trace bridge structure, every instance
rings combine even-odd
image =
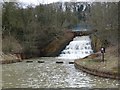
[[[74,34],[74,36],[83,36],[92,34],[98,31],[94,29],[93,28],[93,27],[87,24],[79,24],[74,26],[68,31]]]

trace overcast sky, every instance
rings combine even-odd
[[[94,1],[92,0],[20,0],[18,1],[23,2],[27,4],[33,4],[38,5],[40,3],[44,3],[44,4],[56,2],[64,2],[67,1],[65,2],[69,1],[70,3],[70,1],[74,2],[78,1],[76,2],[83,2]]]
[[[71,2],[69,1],[76,2],[94,2],[92,1],[97,2],[106,2],[104,1],[109,2],[116,2],[120,1],[120,0],[3,0],[7,2],[12,2],[16,1],[21,2],[25,4],[29,4],[38,5],[40,3],[46,4],[56,2]],[[2,0],[0,0],[0,1],[1,1]]]

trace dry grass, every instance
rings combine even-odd
[[[0,61],[5,61],[8,60],[6,61],[18,59],[15,55],[9,54],[3,54],[3,52],[1,56],[0,54]]]
[[[105,59],[104,63],[101,59],[101,55],[99,51],[98,54],[97,52],[98,56],[93,58],[94,57],[90,56],[87,58],[80,60],[79,59],[79,64],[82,65],[86,66],[87,67],[92,69],[96,69],[100,71],[115,72],[115,73],[118,72],[118,59],[117,55],[118,53],[116,51],[116,47],[109,47],[106,51],[105,55]]]
[[[6,36],[6,37],[2,39],[2,51],[7,54],[8,52],[8,54],[11,53],[15,53],[22,52],[22,47],[18,41],[16,40],[17,39],[12,36]]]

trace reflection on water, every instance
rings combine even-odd
[[[58,87],[61,88],[70,87],[74,87],[78,88],[80,87],[101,88],[108,88],[117,87],[118,83],[116,80],[109,79],[92,76],[88,74],[82,72],[82,71],[75,69],[73,64],[69,64],[69,61],[65,59],[63,64],[57,64],[56,61],[59,61],[55,58],[51,57],[43,57],[45,58],[34,59],[33,63],[26,63],[26,61],[21,62],[12,64],[7,64],[2,66],[3,71],[2,75],[3,81],[2,79],[3,87],[4,88],[26,88],[30,87],[35,88],[54,88]],[[44,63],[40,63],[36,62],[39,60],[39,61],[41,60],[46,62]]]

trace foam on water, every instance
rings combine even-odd
[[[58,57],[60,59],[76,59],[83,58],[93,53],[93,51],[91,47],[91,41],[89,36],[78,36],[74,38],[73,41],[70,42],[69,45],[66,46],[66,47],[61,53]]]

